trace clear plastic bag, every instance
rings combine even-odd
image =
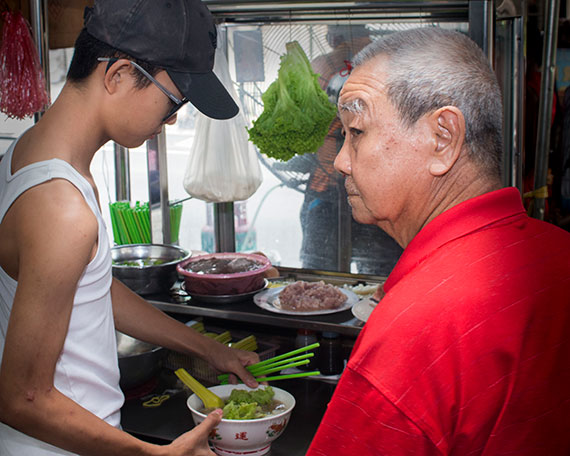
[[[245,118],[230,77],[227,60],[221,51],[216,50],[214,71],[240,108],[240,112],[234,118],[227,120],[218,120],[209,118],[198,112],[196,120],[196,127],[194,140],[189,158],[183,183],[185,189],[190,196],[209,202],[219,202],[242,201],[250,197],[257,189],[262,181],[261,170],[257,156],[253,146],[248,140]]]

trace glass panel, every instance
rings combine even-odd
[[[298,156],[284,163],[259,154],[262,166],[263,182],[255,194],[246,201],[234,203],[237,251],[264,251],[274,264],[283,266],[382,275],[389,273],[401,252],[400,247],[379,229],[354,222],[347,204],[342,178],[333,170],[332,163],[342,140],[339,135],[338,122],[333,122],[325,144],[317,153]],[[441,26],[467,31],[466,23],[436,23],[422,21],[394,24],[376,23],[329,26],[325,24],[249,25],[226,25],[229,65],[247,119],[250,123],[262,113],[261,95],[276,78],[281,56],[285,51],[285,43],[293,39],[299,42],[321,77],[321,84],[333,100],[346,78],[347,63],[367,39],[371,39],[398,29],[420,26]],[[213,251],[213,206],[200,200],[190,199],[182,186],[188,157],[194,137],[195,109],[189,103],[179,112],[177,124],[166,127],[169,192],[169,201],[184,200],[179,238],[179,245],[190,250]],[[112,143],[107,143],[94,157],[91,170],[98,188],[102,210],[111,238],[112,230],[108,205],[115,200],[114,155]],[[130,151],[131,185],[131,201],[148,202],[148,184],[145,145]],[[49,51],[53,100],[61,90],[73,49]],[[18,128],[6,127],[11,124],[5,121],[0,132],[16,136],[27,127],[25,122],[16,122]]]
[[[347,204],[343,178],[334,170],[333,161],[342,143],[339,120],[334,119],[323,146],[315,153],[296,156],[285,162],[259,154],[264,174],[263,184],[247,202],[247,214],[250,227],[256,234],[256,249],[265,252],[275,264],[291,267],[381,275],[388,275],[403,250],[377,226],[359,224],[352,219],[350,208]],[[358,50],[377,37],[396,30],[421,26],[440,26],[467,31],[467,23],[436,23],[423,22],[350,24],[302,24],[298,23],[271,25],[227,25],[229,67],[237,86],[244,112],[250,124],[264,111],[261,96],[277,76],[281,57],[285,52],[285,43],[292,40],[298,41],[312,63],[314,71],[320,75],[320,84],[334,104],[348,73],[348,64]]]

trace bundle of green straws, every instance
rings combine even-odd
[[[150,214],[148,202],[142,202],[137,201],[133,204],[127,201],[119,201],[109,204],[114,240],[117,245],[132,244],[151,244]],[[170,204],[171,243],[178,243],[180,225],[182,210],[182,203]]]
[[[320,344],[318,342],[265,360],[245,367],[255,378],[259,382],[273,381],[311,376],[320,375],[320,371],[314,371],[297,373],[271,376],[269,375],[285,369],[307,364],[311,361],[308,358],[314,357],[314,353],[299,354],[318,348]],[[228,384],[229,380],[228,374],[221,374],[217,377],[221,384]]]

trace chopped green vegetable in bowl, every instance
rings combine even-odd
[[[265,414],[261,412],[261,410],[256,403],[237,403],[230,401],[223,407],[223,417],[226,419],[241,420],[254,419],[263,417]]]
[[[256,403],[262,405],[270,404],[275,394],[273,389],[271,386],[267,386],[266,388],[253,391],[249,391],[241,389],[233,389],[227,402],[232,401],[238,403]]]
[[[261,153],[281,161],[286,161],[297,155],[315,152],[323,143],[331,123],[336,115],[336,107],[330,102],[326,93],[320,86],[318,80],[318,75],[313,72],[309,60],[298,42],[294,41],[286,44],[287,53],[281,57],[281,62],[277,80],[273,82],[262,96],[264,110],[257,120],[253,121],[253,127],[248,130],[250,140],[258,147]]]
[[[261,418],[269,414],[275,407],[273,403],[274,390],[269,386],[264,389],[260,389],[255,391],[248,391],[240,389],[234,389],[227,400],[223,409],[223,416],[225,419],[244,420]]]
[[[275,393],[272,387],[268,386],[266,388],[254,390],[234,389],[231,391],[230,396],[224,399],[223,418],[231,420],[250,420],[262,418],[272,414],[281,412],[284,408],[284,404],[280,401],[274,399]],[[207,414],[214,409],[203,408],[202,411]]]

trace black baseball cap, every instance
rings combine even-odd
[[[195,107],[208,117],[219,119],[227,119],[235,116],[240,111],[233,99],[213,72],[217,33],[211,13],[200,0],[96,0],[93,7],[85,10],[85,26],[88,33],[97,39],[135,58],[164,69],[180,91]]]

